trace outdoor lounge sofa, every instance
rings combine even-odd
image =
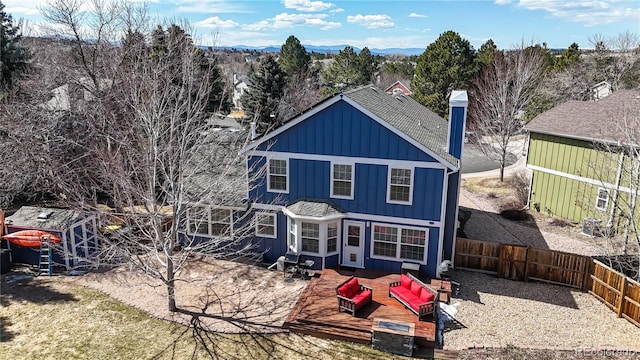
[[[352,316],[355,316],[355,312],[372,301],[373,288],[359,284],[358,278],[352,276],[344,282],[336,287],[336,291],[339,308],[339,312],[343,310],[350,312]]]
[[[428,286],[410,274],[401,274],[400,281],[392,282],[389,286],[389,296],[395,298],[400,302],[408,309],[417,315],[420,321],[424,317],[430,314],[435,314],[436,308],[438,304],[439,294]]]

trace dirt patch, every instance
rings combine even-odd
[[[178,307],[194,314],[173,313],[168,311],[167,290],[160,281],[149,277],[140,271],[121,267],[102,273],[90,273],[77,277],[65,277],[61,279],[99,290],[124,303],[146,311],[156,317],[188,325],[196,316],[209,330],[230,333],[255,332],[282,332],[281,326],[308,282],[300,279],[285,280],[281,272],[270,271],[261,267],[220,260],[199,256],[189,261],[177,275],[176,288],[176,300]]]

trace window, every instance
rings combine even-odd
[[[195,206],[188,209],[188,228],[190,233],[194,234],[210,236],[231,236],[232,232],[232,211],[229,209],[217,208],[213,208],[206,206]]]
[[[410,204],[412,200],[412,169],[390,168],[389,173],[388,185],[389,183],[387,200],[391,203],[397,203]]]
[[[427,229],[406,228],[391,226],[378,225],[373,225],[373,236],[372,257],[378,257],[391,258],[399,260],[412,260],[421,262],[425,262],[425,257],[427,242]]]
[[[596,202],[596,209],[601,210],[603,211],[607,209],[608,202],[609,198],[609,192],[607,189],[603,188],[599,188],[598,191]]]
[[[332,184],[331,195],[332,197],[353,199],[353,171],[354,167],[353,165],[337,164],[332,164],[331,183]]]
[[[270,159],[268,169],[268,191],[277,192],[288,192],[288,161],[279,159]]]
[[[276,214],[260,213],[256,213],[256,235],[266,237],[272,238],[276,238]]]
[[[290,219],[289,222],[289,230],[288,245],[290,250],[296,251],[297,246],[296,235],[296,223],[294,219]]]
[[[373,254],[379,256],[392,257],[396,258],[397,238],[397,228],[393,227],[388,227],[376,225],[374,228],[373,240],[374,238]]]
[[[319,253],[319,245],[320,241],[319,232],[319,224],[315,223],[310,223],[302,222],[301,229],[301,239],[302,251],[304,252]]]
[[[337,223],[329,223],[327,226],[327,253],[337,252],[337,248],[338,230]]]
[[[426,232],[421,230],[409,229],[401,229],[401,235],[400,258],[405,259],[415,260],[422,261],[424,258],[424,254],[426,239]]]

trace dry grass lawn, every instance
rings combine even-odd
[[[52,277],[31,278],[18,282],[7,283],[3,275],[0,315],[0,358],[9,359],[229,359],[389,359],[389,354],[373,350],[368,346],[288,334],[253,335],[249,334],[195,333],[191,328],[154,318],[144,312],[121,303],[101,292]]]

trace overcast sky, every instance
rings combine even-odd
[[[238,0],[153,0],[148,2],[151,14],[158,21],[187,20],[195,27],[197,43],[204,45],[247,45],[254,46],[281,45],[289,35],[294,35],[305,45],[330,45],[347,44],[362,48],[424,48],[443,32],[449,30],[457,31],[477,48],[490,37],[500,48],[507,48],[522,42],[546,42],[551,48],[565,48],[575,41],[582,48],[593,48],[588,39],[595,34],[610,36],[627,30],[640,34],[640,0],[589,0],[567,1],[559,0],[417,1],[413,0],[363,1],[264,0],[260,1]],[[16,19],[27,19],[32,27],[43,21],[39,9],[46,5],[46,0],[2,0],[8,12]]]

